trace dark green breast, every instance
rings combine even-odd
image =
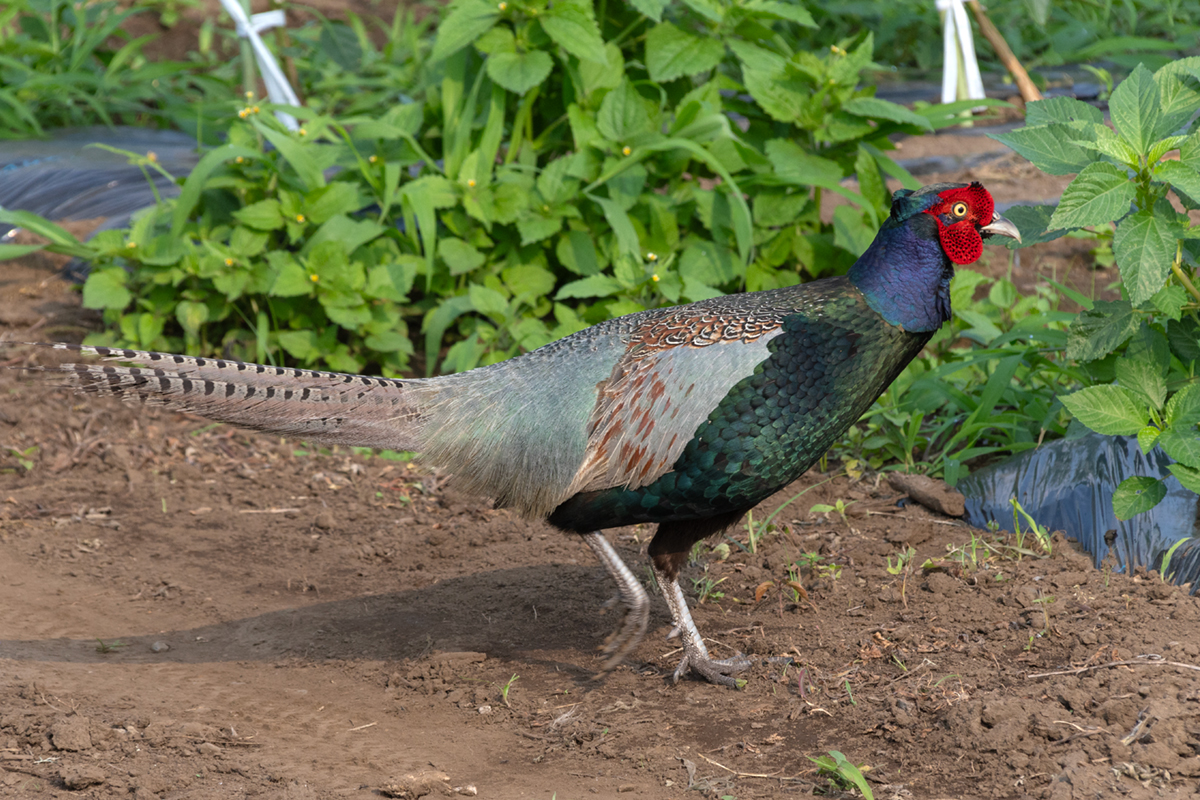
[[[929,340],[933,333],[911,334],[889,324],[866,305],[862,295],[846,281],[838,289],[818,305],[785,317],[780,332],[768,344],[770,355],[726,395],[697,430],[670,471],[651,484],[637,489],[616,488],[577,494],[556,508],[549,522],[565,529],[584,532],[637,523],[704,518],[749,509],[803,474],[856,421]]]

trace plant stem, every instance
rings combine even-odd
[[[1200,301],[1200,291],[1190,279],[1182,268],[1182,253],[1181,242],[1177,242],[1177,253],[1172,265],[1172,270],[1180,282],[1191,295],[1198,301]]]

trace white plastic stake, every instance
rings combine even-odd
[[[283,11],[279,10],[257,14],[249,18],[237,0],[220,0],[222,6],[234,20],[239,37],[247,39],[250,43],[267,89],[268,97],[272,103],[300,107],[301,103],[276,61],[259,34],[260,31],[285,25],[286,19]],[[295,118],[283,112],[277,111],[276,116],[289,130],[296,131],[300,126]]]
[[[944,67],[942,89],[942,103],[949,103],[959,99],[983,99],[985,95],[973,41],[973,32],[962,0],[936,0],[936,6],[943,19]],[[965,98],[959,95],[960,80],[959,76],[960,60],[963,71]]]

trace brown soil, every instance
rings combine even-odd
[[[899,507],[887,482],[834,480],[813,473],[755,511],[756,524],[806,486],[813,490],[783,510],[750,553],[746,522],[734,529],[727,559],[708,551],[684,573],[697,620],[718,655],[741,650],[755,659],[741,692],[687,679],[674,687],[665,680],[679,659],[661,602],[630,664],[598,682],[596,649],[617,619],[600,613],[613,588],[582,542],[455,491],[453,477],[343,451],[320,452],[168,412],[80,399],[27,372],[3,371],[0,388],[0,798],[288,798],[472,795],[496,798],[609,796],[766,798],[830,788],[809,759],[835,749],[866,766],[876,798],[1145,798],[1194,794],[1200,769],[1200,605],[1154,576],[1102,572],[1060,538],[1051,558],[1013,560],[963,548],[982,533],[914,505]],[[0,283],[0,339],[74,339],[97,324],[54,273],[52,257],[7,262]],[[1012,274],[1027,285],[1055,258],[1087,284],[1084,241],[1068,240],[1025,251]],[[643,576],[648,527],[609,532],[625,559]],[[985,178],[1000,199],[1030,197],[1020,173]],[[47,363],[50,355],[8,348],[8,365]],[[812,514],[812,504],[848,502],[846,516]],[[908,546],[916,550],[909,571],[887,569]],[[1007,273],[1005,251],[995,251],[986,269]],[[695,597],[707,580],[714,593],[702,604]]]

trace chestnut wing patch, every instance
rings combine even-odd
[[[653,483],[673,466],[700,425],[739,381],[752,374],[757,366],[769,357],[768,341],[780,332],[778,328],[749,341],[725,340],[702,347],[686,346],[661,349],[634,346],[617,364],[608,380],[598,387],[597,402],[589,421],[586,455],[572,483],[569,494],[621,486],[634,489]]]

